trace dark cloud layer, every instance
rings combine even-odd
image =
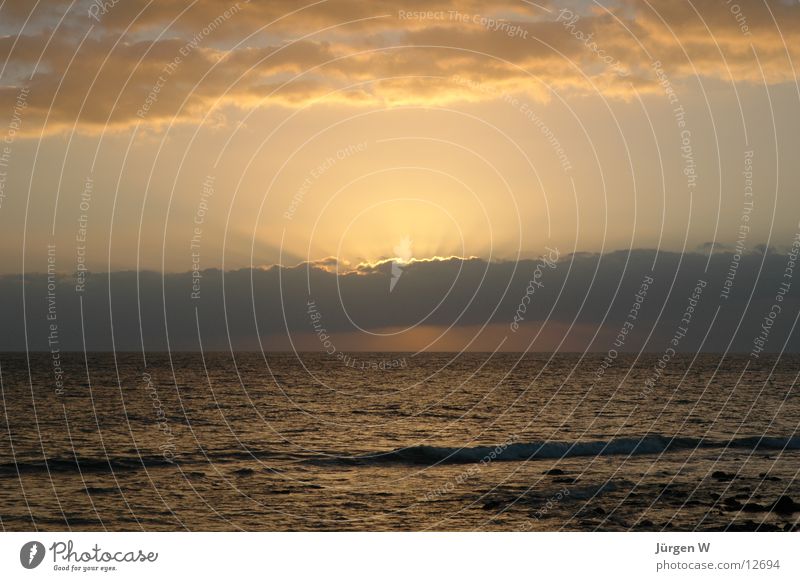
[[[765,351],[782,351],[798,311],[797,293],[792,288],[781,300],[775,299],[786,276],[787,255],[775,254],[742,256],[728,298],[721,297],[733,258],[733,254],[701,255],[640,250],[602,255],[585,254],[562,257],[554,269],[535,261],[488,263],[480,259],[428,261],[408,264],[390,293],[391,263],[341,274],[311,265],[260,270],[204,271],[200,280],[200,299],[192,299],[192,273],[170,274],[123,272],[90,275],[84,294],[75,294],[75,280],[63,276],[55,287],[55,309],[50,309],[47,274],[0,277],[0,351],[26,349],[49,350],[48,336],[59,341],[51,345],[62,350],[83,350],[82,326],[88,350],[122,350],[199,349],[198,326],[204,349],[228,349],[228,340],[235,349],[258,349],[260,335],[266,349],[288,348],[287,329],[300,349],[323,347],[314,332],[314,321],[335,343],[340,337],[359,337],[358,348],[381,350],[387,343],[369,334],[389,329],[397,331],[417,324],[438,330],[453,325],[453,332],[472,333],[487,323],[496,337],[508,336],[511,348],[528,343],[540,329],[544,336],[532,349],[549,349],[563,338],[566,346],[605,351],[614,347],[613,341],[627,321],[632,321],[620,350],[664,350],[680,325],[699,280],[706,284],[678,350],[751,351],[774,304],[781,308],[769,324]],[[540,281],[515,333],[510,327],[532,279]],[[643,299],[636,299],[648,277],[654,279]],[[795,332],[785,348],[797,351],[800,345]],[[634,321],[628,316],[637,300],[642,304]],[[309,312],[308,300],[314,300],[314,317]]]

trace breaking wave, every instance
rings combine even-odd
[[[660,435],[650,435],[639,438],[616,438],[605,441],[514,443],[508,445],[468,447],[449,447],[417,446],[393,450],[387,453],[360,457],[361,460],[423,464],[454,463],[476,463],[484,461],[520,461],[542,459],[554,459],[587,456],[628,455],[651,455],[680,450],[709,449],[778,450],[800,450],[800,437],[743,437],[725,441],[686,437],[671,437]]]

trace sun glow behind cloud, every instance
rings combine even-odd
[[[203,265],[226,268],[296,263],[336,256],[345,264],[373,263],[393,256],[393,246],[406,235],[414,240],[414,257],[477,256],[494,259],[536,256],[547,242],[565,249],[597,251],[636,246],[694,249],[716,237],[727,243],[735,238],[736,204],[743,143],[757,150],[760,167],[773,166],[795,149],[798,134],[787,123],[797,96],[793,63],[800,61],[799,7],[781,2],[746,6],[746,24],[711,0],[693,2],[691,11],[665,0],[645,4],[623,0],[606,5],[574,2],[565,10],[545,2],[541,8],[517,2],[483,3],[470,0],[407,2],[401,10],[392,2],[329,1],[305,8],[288,1],[239,4],[206,0],[191,4],[133,0],[112,6],[97,20],[59,0],[33,10],[29,2],[4,3],[0,53],[7,61],[0,93],[1,107],[12,112],[23,85],[30,88],[14,143],[15,173],[7,178],[6,191],[23,192],[3,203],[4,240],[11,251],[20,249],[24,223],[30,240],[51,236],[64,247],[72,243],[80,193],[89,174],[99,192],[92,206],[92,243],[87,250],[90,267],[185,269],[204,178],[213,173],[216,191],[202,222]],[[686,191],[679,131],[664,86],[665,79],[688,113],[696,162],[702,169],[702,193],[692,196]],[[772,232],[790,232],[798,200],[784,196],[775,211],[765,208],[753,218],[754,238],[764,243]],[[797,168],[783,163],[782,188],[800,184]],[[761,171],[757,187],[768,193],[777,187],[776,177]],[[29,247],[32,258],[42,264],[43,249]],[[2,264],[5,273],[19,270],[19,261]],[[771,114],[782,145],[775,151]],[[30,183],[32,215],[24,216]],[[653,74],[656,58],[665,76]]]

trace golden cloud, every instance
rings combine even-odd
[[[547,101],[555,90],[567,96],[597,93],[609,98],[629,99],[637,92],[661,91],[651,66],[656,59],[674,84],[690,77],[722,79],[726,81],[776,84],[797,80],[792,62],[800,60],[800,7],[779,1],[726,3],[710,0],[688,2],[623,0],[612,7],[575,13],[542,3],[544,10],[519,2],[494,2],[489,12],[484,3],[470,0],[403,2],[402,13],[395,2],[317,2],[304,7],[288,0],[234,3],[202,0],[190,6],[176,0],[114,2],[107,0],[65,14],[69,3],[55,1],[32,13],[28,2],[6,1],[0,14],[15,32],[0,38],[0,57],[7,65],[0,89],[0,108],[11,109],[22,86],[29,87],[24,129],[29,136],[66,130],[97,131],[126,128],[135,124],[196,123],[213,107],[304,106],[321,101],[356,106],[399,104],[439,105],[461,101],[492,100],[506,93],[523,93]]]

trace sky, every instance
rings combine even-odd
[[[96,296],[116,296],[116,285],[132,271],[161,282],[182,285],[174,310],[223,307],[234,295],[254,313],[283,290],[303,299],[290,315],[278,309],[267,326],[244,330],[229,342],[214,324],[208,340],[220,347],[259,348],[259,333],[270,348],[321,347],[304,303],[314,299],[325,307],[347,349],[498,348],[527,349],[539,329],[539,349],[606,349],[618,326],[598,313],[625,312],[644,275],[658,273],[659,308],[676,315],[656,335],[667,341],[698,278],[709,282],[710,314],[720,307],[757,322],[770,305],[800,229],[800,115],[796,63],[800,63],[800,4],[788,0],[498,1],[456,0],[265,2],[204,0],[2,1],[0,10],[0,289],[22,301],[21,289],[57,272],[59,305],[94,296],[87,308],[111,312]],[[544,267],[572,299],[532,300],[523,338],[509,327],[539,263],[556,250],[558,268]],[[0,314],[8,323],[31,309],[45,316],[47,305],[38,294],[24,306],[6,300]],[[714,349],[749,348],[751,334],[733,326],[714,340]],[[469,288],[487,291],[478,310],[462,316]],[[227,296],[208,299],[224,280],[236,285]],[[728,276],[732,263],[752,265],[747,275]],[[725,295],[726,282],[738,285],[735,309]],[[480,267],[489,278],[462,278]],[[784,323],[788,334],[795,313],[787,308]],[[644,335],[635,344],[658,350]],[[257,296],[253,279],[268,285]],[[760,292],[768,305],[751,301]],[[5,348],[20,348],[16,337]]]

